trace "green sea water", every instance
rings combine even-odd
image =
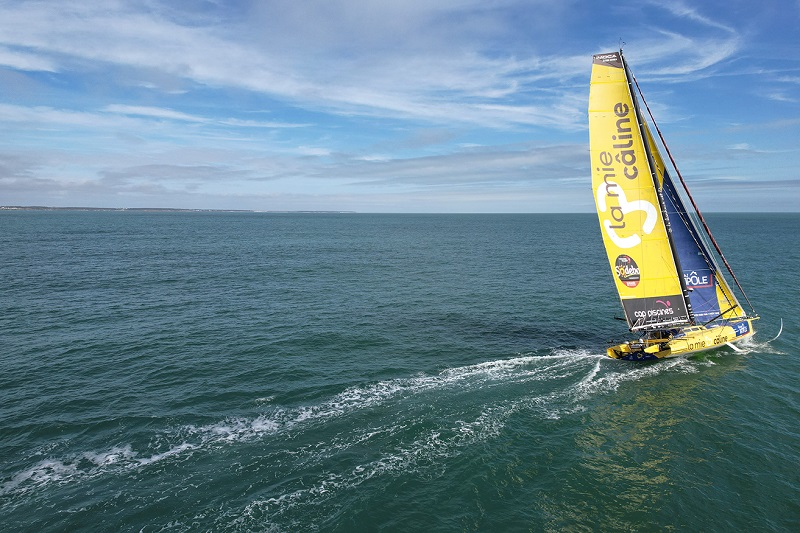
[[[800,214],[711,214],[706,218],[760,316],[755,337],[736,352],[726,347],[692,357],[643,364],[610,360],[603,355],[608,343],[628,338],[619,307],[595,215],[411,215],[0,211],[0,531],[25,531],[800,531],[800,369],[798,345]]]

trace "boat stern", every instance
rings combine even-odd
[[[610,347],[607,350],[607,355],[612,358],[621,360],[642,361],[662,359],[672,355],[671,350],[666,340],[662,339],[657,339],[653,340],[645,340],[633,341]]]

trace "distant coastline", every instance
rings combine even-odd
[[[131,208],[89,207],[80,207],[76,206],[72,207],[36,206],[0,206],[0,210],[48,211],[96,211],[119,212],[129,211],[138,212],[179,212],[183,213],[194,212],[223,213],[287,213],[310,214],[346,214],[357,213],[353,211],[325,211],[303,210],[287,211],[275,210],[256,210],[234,209],[201,209],[179,208],[161,208],[153,207]]]

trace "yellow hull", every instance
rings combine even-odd
[[[642,339],[627,342],[607,349],[608,356],[615,359],[634,360],[653,360],[690,354],[716,348],[726,344],[739,341],[753,335],[755,331],[753,324],[754,318],[747,318],[723,325],[709,326],[693,326],[681,329],[666,337]]]

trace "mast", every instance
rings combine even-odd
[[[670,222],[663,196],[663,191],[659,184],[655,163],[645,128],[643,116],[633,86],[635,79],[626,62],[621,47],[619,53],[622,62],[627,81],[629,93],[634,107],[637,125],[642,139],[652,180],[655,188],[672,256],[678,275],[683,300],[685,304],[690,324],[695,325],[695,318],[688,295],[688,291],[673,236]]]

